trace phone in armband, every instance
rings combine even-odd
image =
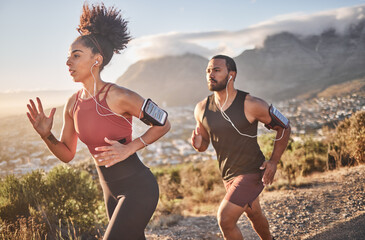
[[[276,126],[279,126],[286,129],[287,128],[289,127],[289,120],[277,109],[272,105],[270,105],[269,109],[269,113],[271,117],[272,121],[268,124],[265,124],[265,127],[269,129],[271,129]]]
[[[141,118],[142,121],[148,125],[154,125],[161,126],[165,125],[167,118],[168,115],[167,112],[162,109],[158,107],[158,105],[148,98],[144,101],[141,111],[142,109],[143,114],[143,118]]]

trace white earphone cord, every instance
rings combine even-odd
[[[99,103],[98,102],[95,97],[96,95],[96,80],[94,75],[92,71],[92,69],[96,63],[94,63],[91,68],[91,73],[93,77],[94,81],[94,95],[90,94],[90,92],[85,88],[83,88],[92,98],[96,104],[96,110],[99,115],[104,117],[107,116],[115,115],[121,117],[127,121],[130,125],[131,127],[132,125],[132,124],[127,118],[122,115],[115,113],[110,109],[106,107],[103,106]],[[98,105],[99,106],[104,109],[112,113],[109,114],[101,114],[98,109]]]
[[[242,133],[237,129],[229,117],[223,110],[223,108],[227,102],[228,98],[228,89],[227,87],[229,82],[231,78],[228,79],[226,86],[226,98],[224,103],[222,107],[220,105],[219,100],[217,101],[218,105],[219,108],[223,118],[229,122],[230,122],[233,127],[240,135],[252,138],[255,138],[260,135],[256,134],[255,136]],[[275,137],[274,141],[278,141],[282,139],[285,131],[285,129],[284,127],[281,137],[277,139]]]

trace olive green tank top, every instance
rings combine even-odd
[[[257,142],[257,137],[253,138],[240,135],[233,127],[230,122],[224,119],[219,109],[214,100],[214,93],[213,95],[208,96],[205,110],[203,115],[202,122],[203,126],[208,131],[213,146],[216,152],[220,170],[223,180],[228,181],[239,175],[251,173],[256,173],[262,171],[259,168],[265,160],[265,158]],[[247,119],[244,112],[244,105],[245,99],[248,93],[243,91],[237,90],[237,94],[231,105],[225,112],[240,132],[246,134],[253,136],[257,135],[257,121],[250,123]]]

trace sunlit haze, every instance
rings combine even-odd
[[[156,1],[128,1],[118,0],[112,1],[106,0],[106,6],[114,6],[122,10],[122,14],[129,22],[130,32],[134,39],[122,54],[114,56],[110,65],[106,67],[102,75],[104,80],[114,82],[133,63],[141,59],[158,57],[166,55],[176,55],[190,52],[206,57],[219,53],[224,53],[235,57],[244,50],[261,44],[266,35],[286,30],[299,34],[318,33],[328,27],[334,27],[340,31],[353,21],[362,19],[365,15],[365,0],[331,0],[317,1],[313,0],[303,1],[280,0],[276,1],[267,0],[219,1],[170,1],[166,0]],[[1,0],[0,5],[1,53],[0,92],[4,92],[20,90],[74,90],[80,88],[80,84],[75,84],[70,77],[65,64],[69,46],[78,35],[76,28],[79,22],[79,18],[84,1],[77,0],[55,1],[7,1]]]

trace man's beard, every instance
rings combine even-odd
[[[227,85],[228,81],[228,75],[229,77],[228,73],[226,77],[223,82],[218,83],[217,80],[213,79],[210,79],[210,81],[212,81],[216,83],[217,84],[213,85],[208,84],[208,89],[211,91],[220,91],[225,89]]]

